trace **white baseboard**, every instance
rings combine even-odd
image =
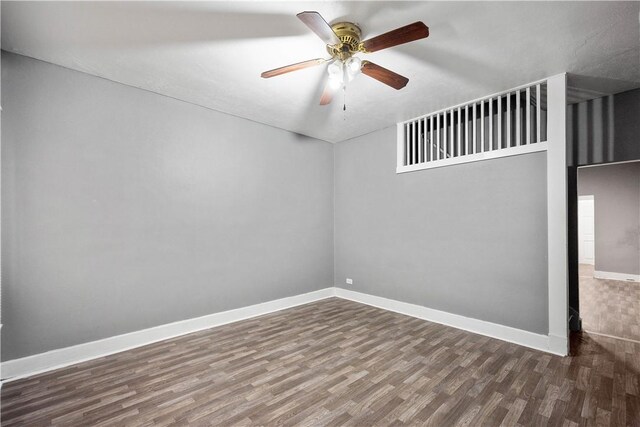
[[[563,356],[568,354],[568,338],[538,334],[511,327],[480,320],[433,309],[422,306],[362,293],[341,288],[335,288],[335,295],[341,298],[351,300],[402,314],[468,331],[539,350]]]
[[[266,314],[331,297],[335,295],[334,288],[327,288],[321,290],[271,301],[241,308],[171,323],[133,332],[34,355],[22,358],[1,362],[1,374],[4,382],[26,377],[116,353],[182,335]]]
[[[568,336],[557,336],[549,333],[548,340],[548,350],[543,350],[550,353],[558,355],[565,356],[569,354],[569,341]]]
[[[11,381],[105,356],[194,332],[239,321],[335,296],[406,315],[468,331],[539,350],[563,356],[568,354],[568,341],[566,337],[557,337],[538,334],[510,327],[437,310],[417,305],[335,287],[316,291],[241,308],[176,322],[73,346],[54,350],[22,358],[2,362],[1,366],[3,382]]]
[[[640,275],[612,272],[598,271],[594,271],[594,278],[609,280],[627,281],[640,282]]]

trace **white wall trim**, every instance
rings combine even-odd
[[[594,271],[594,278],[600,279],[611,280],[625,281],[640,282],[640,275],[629,274],[625,273],[610,272],[602,271]]]
[[[300,295],[280,299],[250,306],[172,323],[77,345],[4,362],[1,364],[3,380],[0,384],[46,372],[143,346],[198,331],[239,321],[332,297],[336,297],[361,303],[440,324],[562,356],[566,355],[566,338],[562,336],[538,334],[507,326],[467,317],[417,305],[340,288],[332,287]]]
[[[595,265],[595,195],[583,195],[578,197],[578,207],[577,211],[578,219],[578,263],[580,264]],[[583,243],[586,237],[581,232],[584,219],[581,215],[583,211],[583,206],[579,202],[591,202],[590,208],[592,221],[593,233],[593,257],[588,258],[584,255],[587,250],[583,251]]]
[[[640,160],[625,160],[627,161],[607,162],[595,163],[593,164],[578,166],[578,169],[588,168],[592,168],[596,167],[605,166],[617,165],[629,163],[636,163],[640,161]],[[601,335],[603,334],[598,334]]]
[[[547,139],[548,143],[547,156],[547,229],[548,251],[547,255],[548,265],[548,314],[549,336],[554,338],[552,344],[558,353],[566,355],[569,351],[569,326],[568,281],[568,232],[566,134],[567,125],[566,120],[566,99],[567,77],[565,72],[547,79],[547,106],[548,110]]]
[[[204,316],[175,322],[146,329],[73,346],[54,350],[22,358],[1,362],[1,374],[4,382],[11,381],[105,356],[194,332],[243,320],[308,303],[331,297],[336,294],[333,287],[312,292]]]
[[[413,118],[397,123],[403,125],[407,123],[427,117],[433,115],[446,112],[446,111],[464,107],[467,105],[475,104],[488,99],[496,98],[499,96],[503,96],[515,92],[515,91],[525,89],[532,86],[545,83],[548,79],[542,79],[535,81],[526,83],[503,91],[484,96],[468,101],[438,110]]]
[[[511,327],[454,314],[429,308],[422,306],[358,292],[341,288],[335,288],[335,295],[340,298],[346,299],[406,315],[441,324],[509,342],[562,356],[566,355],[566,344],[563,337],[550,336],[534,333]]]
[[[528,145],[518,146],[473,154],[416,164],[405,166],[400,164],[401,157],[399,157],[398,165],[396,169],[397,174],[442,167],[493,159],[504,157],[520,155],[538,152],[547,150],[548,142],[540,142]]]
[[[568,355],[568,344],[567,339],[564,335],[558,336],[560,335],[548,334],[548,350],[543,350],[557,355],[564,356]]]

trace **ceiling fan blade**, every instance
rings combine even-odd
[[[268,78],[291,72],[314,66],[326,62],[326,59],[318,58],[293,64],[260,73],[262,78]]]
[[[320,105],[327,105],[331,103],[333,99],[333,97],[337,89],[331,86],[331,85],[328,79],[327,78],[323,92],[320,99]]]
[[[361,70],[362,73],[392,87],[397,90],[402,89],[408,83],[409,79],[385,68],[368,61],[364,61]]]
[[[339,44],[340,40],[334,32],[331,27],[318,12],[312,11],[307,11],[297,14],[297,17],[327,44],[332,45]]]
[[[428,27],[422,21],[418,21],[413,23],[388,32],[364,41],[361,43],[366,52],[373,52],[424,38],[428,37],[429,33]]]

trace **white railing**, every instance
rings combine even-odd
[[[543,80],[419,117],[398,124],[397,173],[408,172],[418,170],[545,150],[547,138],[547,81]]]

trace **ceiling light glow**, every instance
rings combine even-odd
[[[342,76],[344,67],[344,63],[340,60],[335,60],[328,66],[327,71],[330,77],[338,77]]]
[[[349,73],[354,76],[358,74],[361,70],[362,62],[360,58],[353,56],[346,61],[346,66]]]

